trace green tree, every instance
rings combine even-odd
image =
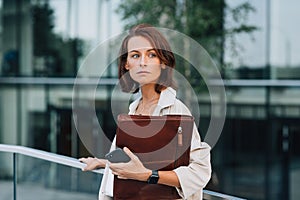
[[[249,2],[242,3],[233,8],[229,7],[224,0],[168,0],[164,1],[156,0],[123,0],[116,11],[121,14],[122,18],[126,23],[125,29],[139,23],[148,23],[155,26],[173,29],[182,32],[199,42],[209,53],[217,64],[222,70],[226,65],[224,62],[224,45],[225,37],[230,39],[231,48],[233,52],[237,53],[239,48],[239,44],[237,44],[234,36],[243,33],[250,33],[258,29],[254,26],[247,24],[247,18],[250,12],[256,12]],[[235,25],[227,29],[224,28],[225,16],[226,15],[230,17]]]
[[[54,33],[55,21],[55,15],[54,11],[51,7],[48,2],[39,2],[36,4],[32,5],[33,36],[34,40],[34,56],[37,58],[43,58],[45,62],[44,68],[40,69],[35,69],[34,72],[36,75],[59,76],[75,76],[77,71],[78,59],[79,57],[83,56],[83,51],[84,41],[79,38],[70,38],[67,40],[63,39],[61,35]]]
[[[55,38],[55,34],[53,33],[54,23],[54,13],[53,9],[50,8],[48,4],[43,4],[41,5],[37,4],[39,5],[33,5],[32,8],[33,25],[34,45],[34,55],[38,56],[42,55],[46,55],[53,49],[52,44],[54,42],[52,42]]]

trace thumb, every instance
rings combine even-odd
[[[133,154],[135,153],[133,153],[128,149],[130,148],[124,147],[123,150],[131,159],[136,159],[137,157]]]

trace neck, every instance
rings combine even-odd
[[[141,88],[142,98],[140,102],[136,111],[136,114],[145,115],[151,115],[153,112],[159,100],[160,94],[158,94],[155,90],[155,84],[146,84],[148,85],[143,85]]]
[[[149,102],[155,100],[153,99],[158,99],[160,95],[155,91],[155,84],[146,84],[148,85],[143,85],[141,88],[142,98],[144,102]]]

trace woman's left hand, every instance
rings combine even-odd
[[[132,160],[126,163],[109,163],[109,166],[112,171],[113,174],[118,176],[118,178],[123,179],[132,179],[142,181],[147,181],[152,172],[151,170],[144,167],[144,166],[137,156],[132,153],[127,147],[124,147],[123,150],[131,159]]]

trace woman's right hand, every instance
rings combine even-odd
[[[100,168],[104,168],[106,164],[107,160],[105,159],[100,159],[93,157],[89,157],[85,158],[80,158],[79,161],[84,163],[87,165],[81,170],[85,171],[89,171],[94,170]]]

